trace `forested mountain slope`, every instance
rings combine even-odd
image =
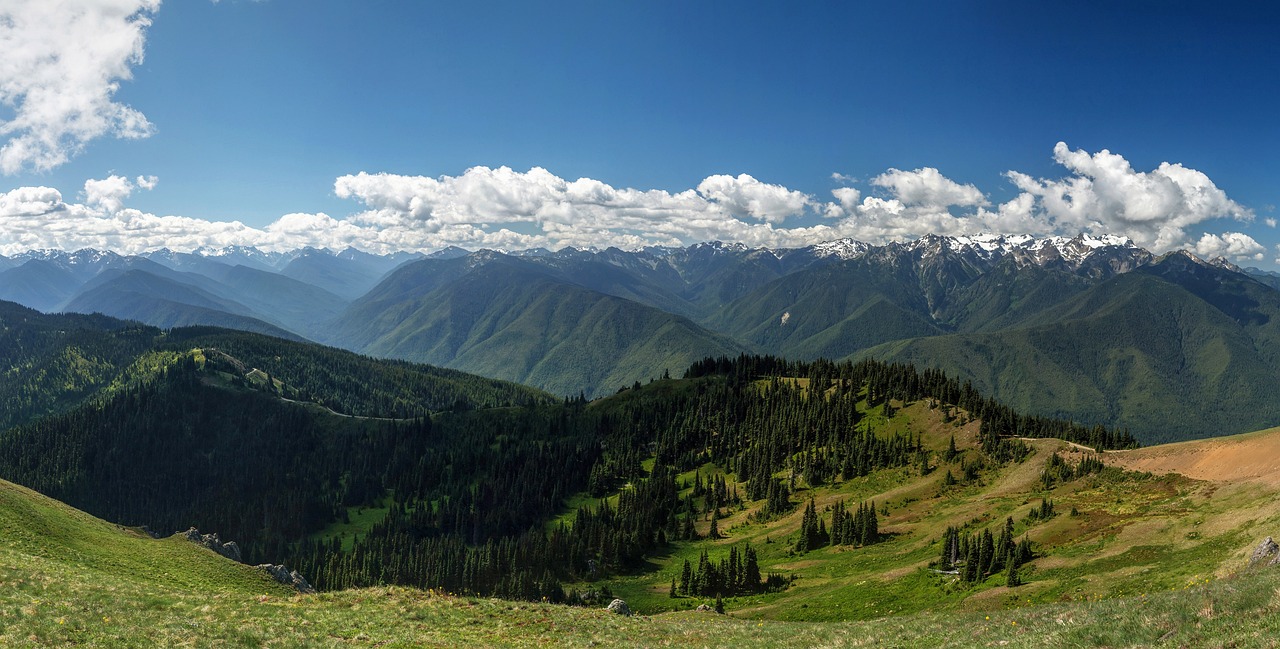
[[[70,408],[120,378],[131,365],[151,348],[158,330],[102,316],[69,315],[49,315],[9,302],[0,301],[0,403],[0,431],[15,424]]]
[[[601,396],[676,370],[703,356],[768,353],[796,359],[882,357],[948,368],[1024,409],[1094,423],[1128,426],[1149,440],[1233,433],[1268,425],[1280,411],[1280,396],[1258,389],[1280,369],[1274,326],[1280,310],[1270,275],[1249,275],[1221,259],[1202,262],[1180,252],[1158,258],[1121,237],[1048,237],[979,235],[971,237],[926,236],[915,241],[874,245],[844,239],[799,249],[769,249],[717,242],[636,250],[445,251],[425,257],[307,249],[289,252],[229,249],[128,257],[97,251],[34,251],[5,260],[0,292],[44,309],[99,311],[160,326],[210,324],[309,339],[372,355],[425,362],[533,385],[557,394]],[[1121,278],[1137,274],[1160,279],[1159,293],[1171,303],[1121,295],[1132,281]]]
[[[1090,421],[1112,422],[1132,428],[1146,442],[1172,441],[1263,428],[1280,419],[1280,396],[1269,387],[1280,381],[1280,318],[1280,294],[1240,274],[1200,264],[1178,254],[1097,285],[1002,331],[921,338],[886,344],[867,351],[866,356],[936,366],[972,382],[977,388],[1023,410]]]
[[[749,505],[761,523],[777,520],[784,530],[798,506],[790,497],[798,488],[854,484],[876,473],[936,467],[970,482],[987,470],[1024,461],[1033,450],[1013,437],[1059,436],[1097,447],[1125,446],[1132,441],[1122,433],[1021,416],[939,373],[876,364],[791,364],[777,359],[746,357],[698,362],[683,380],[666,379],[590,404],[583,401],[442,413],[429,418],[352,417],[294,399],[300,391],[275,374],[251,370],[222,346],[169,355],[159,370],[101,401],[11,429],[0,436],[0,474],[113,520],[165,530],[198,525],[239,541],[251,561],[281,561],[300,567],[316,583],[327,588],[388,582],[527,598],[578,600],[588,595],[565,593],[563,582],[633,573],[674,543],[719,538],[713,513],[709,529],[701,512],[709,505],[740,511]],[[709,583],[684,590],[744,595],[781,590],[787,579],[767,576],[757,567],[730,576],[699,569]],[[847,523],[832,519],[830,540],[810,538],[804,547],[873,545],[879,538],[869,508],[849,506]],[[969,448],[936,457],[937,434],[927,444],[911,427],[924,425],[926,416]],[[593,508],[580,508],[568,524],[546,528],[572,498],[618,495]],[[368,509],[375,513],[355,539],[334,532]],[[741,547],[738,567],[756,565],[758,548]],[[1004,545],[1000,561],[983,569],[994,573],[1015,555]],[[691,474],[708,463],[720,468],[701,478]],[[918,409],[899,415],[896,410],[914,402]],[[176,341],[184,348],[199,337]],[[1022,548],[1016,562],[1031,559]]]
[[[401,269],[364,299],[354,304],[334,325],[333,343],[375,355],[425,362],[533,385],[557,394],[607,394],[643,378],[654,378],[679,369],[708,354],[736,354],[746,347],[705,330],[688,320],[635,302],[595,292],[559,278],[539,266],[517,258],[495,255],[488,259],[422,260]],[[423,281],[413,281],[421,268],[442,269]]]
[[[345,414],[411,417],[437,410],[504,406],[548,401],[551,396],[523,386],[415,363],[375,360],[346,351],[249,333],[205,327],[164,330],[98,315],[46,314],[9,302],[0,302],[0,370],[5,380],[0,381],[0,430],[47,415],[63,412],[87,400],[109,396],[139,381],[149,380],[180,355],[202,346],[238,357],[240,376],[254,368],[288,382],[289,397],[318,403]]]
[[[79,313],[97,313],[126,320],[132,320],[163,328],[168,328],[199,324],[224,327],[284,338],[302,340],[299,336],[253,316],[251,309],[234,301],[216,296],[200,288],[141,270],[108,270],[98,277],[64,305],[63,311]]]

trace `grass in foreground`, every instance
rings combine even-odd
[[[876,646],[921,647],[1116,647],[1139,646],[1196,647],[1275,647],[1280,636],[1280,573],[1263,573],[1199,584],[1182,590],[1121,599],[1039,606],[988,613],[926,613],[859,622],[824,623],[744,620],[707,613],[684,612],[626,618],[601,610],[454,596],[399,588],[376,588],[308,596],[212,590],[202,592],[117,578],[103,573],[82,574],[74,567],[5,550],[0,553],[0,646],[72,646],[150,647],[159,646],[308,647],[368,646],[603,647],[853,647]]]
[[[178,538],[156,540],[110,524],[22,488],[0,481],[0,646],[188,647],[460,647],[854,647],[877,646],[920,647],[1114,647],[1137,646],[1200,647],[1276,647],[1280,636],[1280,569],[1184,584],[1177,589],[1120,598],[1047,604],[987,612],[925,612],[853,622],[804,622],[744,619],[690,611],[624,618],[602,610],[459,596],[401,588],[375,588],[307,596],[297,595],[248,568]]]

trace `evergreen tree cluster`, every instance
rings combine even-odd
[[[1093,454],[1085,455],[1074,467],[1055,452],[1050,457],[1041,475],[1041,485],[1046,490],[1052,489],[1055,485],[1066,483],[1085,476],[1101,472],[1105,467],[1100,458]]]
[[[717,375],[729,377],[732,381],[742,381],[761,376],[809,376],[820,387],[841,384],[865,385],[869,405],[878,406],[893,400],[905,402],[927,399],[967,411],[970,417],[981,420],[992,439],[1056,437],[1101,450],[1136,448],[1137,442],[1127,430],[1113,430],[1099,425],[1085,426],[1069,421],[1047,417],[1021,414],[993,399],[981,396],[968,381],[961,382],[936,369],[917,370],[912,364],[886,363],[872,359],[837,363],[822,359],[811,361],[787,361],[778,357],[741,355],[738,359],[708,358],[694,364],[685,375],[689,377]]]
[[[1020,566],[1035,557],[1032,545],[1029,539],[1014,540],[1014,520],[1009,516],[998,538],[994,537],[988,528],[970,535],[962,535],[958,528],[950,527],[944,532],[939,567],[943,571],[955,570],[962,581],[968,583],[980,582],[1002,571],[1006,572],[1006,585],[1015,586],[1022,584],[1018,571]]]
[[[877,432],[864,415],[865,407],[924,398],[976,412],[1004,412],[941,373],[879,363],[793,363],[769,357],[705,360],[690,368],[688,382],[662,382],[589,404],[582,398],[554,402],[517,390],[459,379],[450,392],[432,392],[436,374],[410,364],[370,379],[380,361],[304,347],[272,348],[257,337],[198,330],[165,333],[171,364],[94,402],[0,433],[0,474],[112,521],[167,531],[195,526],[241,543],[248,561],[285,563],[298,569],[322,589],[394,583],[505,597],[574,600],[560,585],[643,569],[645,559],[674,541],[699,539],[698,525],[709,520],[707,536],[720,536],[721,510],[747,500],[762,500],[765,518],[789,513],[796,489],[855,478],[883,468],[912,466],[925,451],[918,436]],[[830,527],[810,501],[804,542],[809,549],[830,543],[864,546],[880,538],[874,504],[830,509]],[[751,583],[747,548],[721,562],[696,569],[700,580],[729,596]],[[387,516],[344,543],[324,536],[325,529],[360,507],[386,508]],[[211,351],[204,366],[189,351],[194,347],[222,353],[284,382],[286,394],[252,387]],[[577,511],[571,522],[545,528],[570,496],[583,492],[619,497]],[[990,434],[998,445],[1054,426],[1032,429],[1027,419],[1006,415]],[[737,480],[695,472],[690,486],[676,477],[712,462]],[[376,384],[365,394],[355,386],[366,379]],[[355,416],[338,417],[306,401]],[[442,396],[413,400],[417,390]]]
[[[832,514],[832,523],[830,527],[831,541],[833,545],[864,546],[874,544],[881,540],[875,502],[873,501],[868,504],[860,503],[852,513],[845,508],[842,500],[831,508]]]
[[[866,546],[879,542],[880,536],[875,503],[859,503],[853,513],[846,509],[843,500],[827,508],[831,515],[831,524],[828,528],[824,519],[816,509],[812,498],[804,511],[795,550],[801,553],[829,545]]]
[[[1031,523],[1048,520],[1055,515],[1055,511],[1053,501],[1047,498],[1042,500],[1040,505],[1029,512],[1026,518],[1027,522]]]
[[[740,551],[737,545],[731,546],[728,555],[717,562],[710,559],[706,550],[701,552],[696,569],[687,559],[683,563],[679,578],[672,582],[672,595],[718,597],[754,594],[784,588],[786,581],[781,575],[770,574],[767,580],[762,579],[756,551],[750,544],[743,543]]]

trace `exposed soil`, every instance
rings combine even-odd
[[[1104,453],[1104,462],[1129,469],[1160,474],[1174,472],[1194,479],[1218,482],[1256,482],[1280,488],[1280,427],[1243,435],[1185,442],[1125,451],[1111,451]]]

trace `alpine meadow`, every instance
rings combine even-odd
[[[1255,4],[940,3],[816,6],[769,3],[352,3],[335,0],[56,0],[0,3],[0,242],[0,647],[1280,647],[1280,236],[1277,218],[1274,40],[1280,11]]]

